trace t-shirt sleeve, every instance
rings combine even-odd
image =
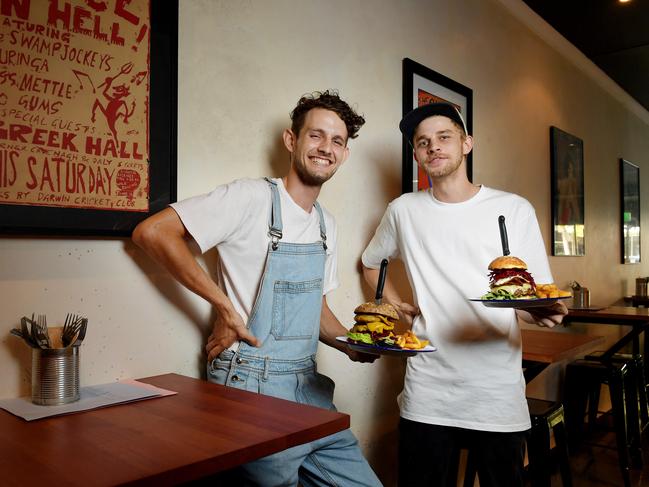
[[[381,261],[385,258],[392,259],[398,257],[400,254],[398,242],[398,236],[395,211],[394,205],[390,203],[373,237],[361,257],[362,262],[365,267],[376,269],[380,267]]]
[[[534,208],[529,203],[525,206],[525,210],[521,216],[520,228],[525,230],[518,236],[521,240],[520,247],[523,251],[521,257],[528,265],[528,269],[531,273],[536,283],[553,283],[553,279],[548,259],[545,244],[540,229]]]
[[[172,204],[171,206],[179,216],[184,226],[194,239],[203,253],[223,242],[236,238],[238,232],[244,231],[242,223],[246,221],[246,216],[257,197],[268,197],[259,181],[252,180],[237,180],[227,184],[219,186],[209,193],[189,198]]]

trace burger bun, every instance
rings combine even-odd
[[[489,264],[488,268],[489,270],[508,269],[520,269],[527,270],[527,264],[522,260],[516,257],[512,256],[502,256],[495,259]]]
[[[354,311],[354,313],[359,314],[375,314],[385,316],[394,320],[398,320],[399,316],[394,306],[388,303],[377,304],[373,302],[367,302],[358,306]]]

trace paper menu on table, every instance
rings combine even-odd
[[[127,379],[116,382],[80,388],[80,400],[72,403],[61,405],[51,405],[45,406],[33,404],[30,397],[13,398],[0,400],[0,408],[5,410],[28,421],[89,410],[136,401],[176,394],[176,392],[163,389],[131,379]]]

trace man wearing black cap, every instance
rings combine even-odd
[[[428,340],[439,349],[433,354],[419,354],[409,359],[403,391],[400,396],[399,484],[405,486],[454,484],[456,459],[460,448],[468,447],[477,466],[481,487],[523,485],[524,442],[530,422],[525,395],[520,332],[516,316],[543,326],[555,326],[568,311],[561,302],[547,308],[536,308],[533,315],[521,310],[488,308],[467,299],[482,296],[488,289],[487,265],[502,252],[498,216],[505,215],[511,252],[525,261],[537,282],[553,283],[543,241],[533,207],[523,197],[471,183],[467,177],[466,158],[474,144],[460,113],[452,104],[436,103],[417,108],[404,117],[399,127],[414,149],[415,159],[433,182],[429,190],[405,194],[391,202],[362,258],[365,278],[370,285],[376,286],[381,259],[402,258],[412,287],[415,305],[404,302],[388,279],[383,297],[396,307],[403,321],[410,323],[416,335]]]

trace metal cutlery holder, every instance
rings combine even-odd
[[[647,297],[648,293],[648,278],[644,277],[640,277],[642,278],[636,278],[635,282],[636,288],[635,295],[639,297]]]
[[[32,402],[41,405],[58,405],[65,404],[79,400],[79,346],[72,346],[64,348],[52,348],[46,349],[32,348]]]
[[[573,307],[578,308],[590,308],[590,295],[589,288],[581,287],[577,289],[573,289]]]

